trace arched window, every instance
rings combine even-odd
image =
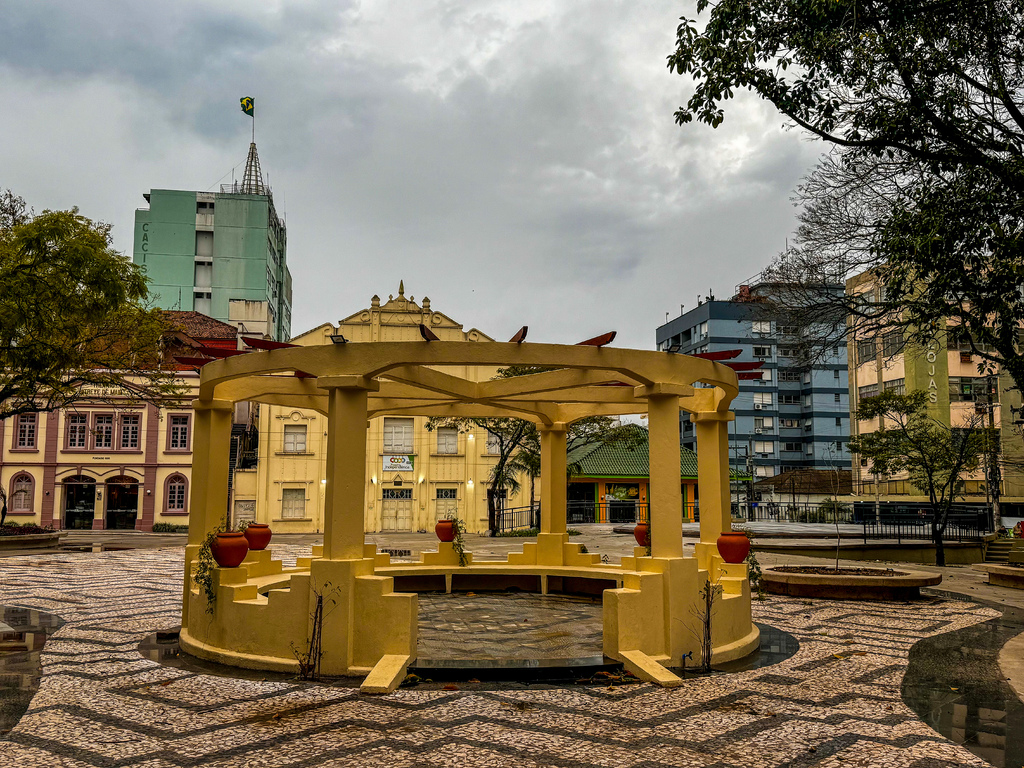
[[[10,512],[20,513],[33,512],[33,498],[34,482],[32,476],[26,473],[20,473],[14,477],[12,481],[10,501]]]
[[[173,474],[167,480],[165,486],[165,498],[164,511],[170,513],[187,513],[188,489],[187,479],[182,474]]]

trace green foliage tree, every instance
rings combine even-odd
[[[540,436],[535,424],[524,419],[508,418],[432,417],[427,424],[427,430],[433,430],[442,427],[453,427],[464,433],[475,428],[485,430],[490,437],[492,450],[496,460],[488,479],[488,527],[491,535],[496,535],[498,528],[498,501],[502,495],[516,494],[521,488],[521,477],[524,473],[531,481],[531,506],[533,498],[533,481],[540,473]],[[640,431],[628,425],[619,425],[610,417],[595,416],[581,419],[569,425],[567,436],[567,453],[581,446],[597,443],[620,443],[633,447],[641,441]],[[506,378],[544,372],[553,369],[533,366],[512,366],[499,369],[496,378]]]
[[[96,390],[121,390],[147,402],[165,402],[182,394],[172,370],[161,369],[160,341],[168,326],[159,312],[146,307],[147,283],[142,270],[111,248],[110,225],[93,222],[74,211],[47,211],[35,216],[20,199],[8,191],[0,196],[0,420],[22,413],[45,412],[68,407],[83,399],[104,399]]]
[[[680,125],[696,119],[715,127],[725,118],[724,104],[743,88],[772,103],[792,123],[836,149],[802,187],[797,200],[805,204],[796,245],[774,264],[769,276],[805,289],[840,283],[849,275],[871,268],[885,288],[883,295],[870,302],[813,289],[781,297],[779,304],[797,309],[803,320],[835,338],[845,332],[844,311],[858,319],[857,326],[900,327],[911,340],[924,341],[949,322],[980,359],[1003,364],[1018,386],[1024,386],[1024,359],[1019,330],[1024,320],[1024,215],[1020,201],[1024,188],[1024,4],[1016,0],[912,0],[896,3],[873,0],[719,0],[697,0],[698,17],[708,11],[705,24],[684,17],[668,67],[697,81],[695,92],[675,116]]]
[[[850,450],[871,461],[874,473],[890,475],[906,472],[910,482],[928,497],[931,510],[931,535],[936,548],[936,565],[945,566],[943,537],[953,503],[963,488],[963,476],[976,470],[985,447],[985,435],[980,417],[976,416],[957,429],[927,416],[928,393],[919,390],[904,394],[888,391],[862,400],[856,414],[858,420],[882,420],[882,427],[874,432],[862,434],[849,442]]]

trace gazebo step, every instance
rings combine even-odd
[[[364,680],[360,687],[360,692],[367,694],[386,694],[394,691],[405,678],[407,669],[411,659],[410,655],[394,654],[385,654],[378,662]]]

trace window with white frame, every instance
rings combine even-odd
[[[25,473],[22,473],[15,477],[12,486],[12,491],[10,508],[12,512],[31,512],[33,507],[33,488],[34,484],[31,476]]]
[[[284,440],[283,451],[289,453],[305,453],[307,446],[307,425],[284,425]]]
[[[87,448],[88,421],[88,415],[84,414],[68,414],[66,423],[67,425],[67,448]]]
[[[754,422],[755,430],[759,430],[762,432],[769,432],[773,431],[774,423],[773,417],[755,417]]]
[[[402,418],[386,417],[384,421],[384,454],[412,454],[414,450],[414,418]]]
[[[305,516],[306,493],[304,488],[286,488],[282,490],[282,502],[281,515],[282,519],[303,519]]]
[[[878,396],[878,384],[870,384],[872,385],[863,386],[858,388],[858,400],[863,400],[866,398]]]
[[[174,475],[167,480],[167,489],[166,512],[186,512],[187,483],[185,478],[181,475]]]
[[[754,441],[754,452],[760,454],[774,454],[774,443],[770,441]]]
[[[803,396],[803,405],[808,406],[812,404],[812,394],[808,394]]]
[[[781,446],[781,451],[792,452],[800,452],[802,449],[802,442],[784,442]]]
[[[772,393],[768,392],[755,392],[753,395],[755,405],[770,406],[772,405]]]
[[[758,477],[769,477],[773,476],[773,468],[769,466],[754,466],[754,475]]]
[[[761,373],[761,381],[769,382],[772,381],[772,369],[765,368],[754,372]]]
[[[94,449],[109,449],[113,447],[113,440],[114,418],[113,414],[99,414],[94,417],[93,444]]]
[[[771,346],[754,346],[752,350],[753,356],[756,357],[767,358],[771,357]]]
[[[187,450],[189,445],[189,428],[190,417],[187,415],[172,415],[170,418],[168,447],[172,450]]]
[[[779,394],[779,401],[780,405],[800,405],[800,396],[797,394]]]
[[[780,368],[778,378],[780,382],[801,382],[801,370],[796,368]]]
[[[752,321],[752,332],[760,334],[771,334],[771,321]]]
[[[120,449],[137,449],[139,446],[140,424],[140,416],[136,414],[127,414],[121,416],[120,425]]]
[[[17,424],[16,447],[20,449],[30,449],[36,447],[37,429],[37,414],[33,413],[27,413],[18,415]]]
[[[487,442],[486,449],[488,455],[500,455],[501,449],[501,445],[498,436],[489,432],[487,436]]]
[[[437,430],[437,453],[451,455],[457,454],[458,450],[458,432],[457,428],[451,427],[442,427]]]
[[[905,379],[903,378],[883,382],[883,387],[885,391],[891,391],[900,394],[905,394]]]

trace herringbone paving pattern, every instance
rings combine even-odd
[[[0,766],[118,767],[247,766],[564,766],[764,768],[788,766],[850,766],[935,768],[987,765],[923,724],[899,699],[908,650],[919,638],[964,627],[993,617],[997,612],[975,604],[935,599],[913,604],[873,604],[776,598],[755,605],[756,618],[795,635],[802,645],[795,656],[770,668],[688,681],[681,689],[666,690],[643,684],[614,687],[515,687],[499,690],[462,686],[460,691],[405,689],[384,697],[365,697],[352,688],[214,677],[161,666],[138,655],[137,644],[148,633],[177,625],[181,587],[181,549],[10,558],[3,562],[0,604],[25,606],[60,615],[68,623],[49,640],[43,652],[43,680],[27,714],[0,745]],[[294,558],[297,549],[276,552]]]

